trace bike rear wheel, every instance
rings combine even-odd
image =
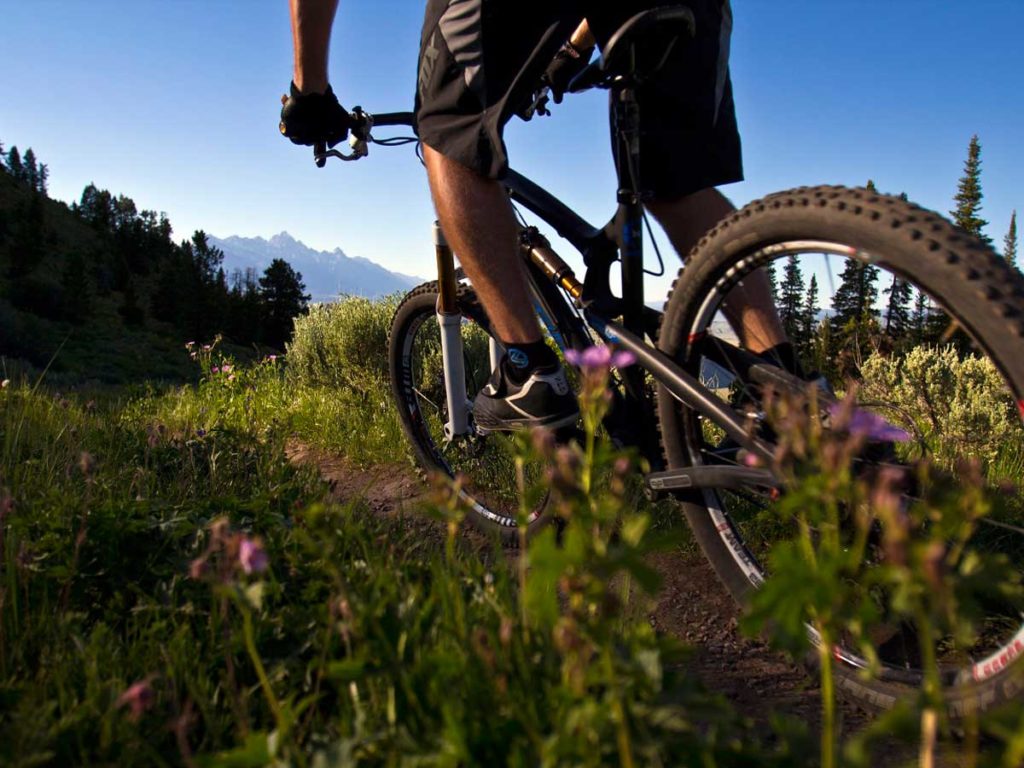
[[[825,334],[842,334],[842,354],[816,361],[829,371],[832,388],[843,390],[848,376],[879,379],[862,388],[863,408],[874,409],[915,436],[922,451],[940,465],[954,466],[955,459],[980,453],[987,479],[994,485],[1011,469],[1023,481],[1019,457],[1024,450],[1024,278],[992,251],[939,216],[899,199],[864,190],[817,186],[780,193],[748,205],[717,226],[700,243],[669,295],[658,346],[696,376],[719,380],[715,389],[724,400],[734,399],[743,391],[749,411],[759,411],[756,389],[734,372],[708,364],[723,341],[744,346],[725,320],[732,292],[756,271],[773,263],[812,271],[819,283],[821,305],[847,306],[851,296],[832,284],[832,263],[866,291],[861,300],[868,309],[847,324],[804,307],[804,322],[809,316]],[[725,586],[740,603],[769,576],[763,564],[770,545],[788,531],[766,529],[761,511],[771,503],[767,495],[706,491],[686,496],[682,507],[699,543]],[[951,716],[987,709],[1020,695],[1024,662],[1024,619],[1010,607],[993,608],[994,637],[965,660],[949,661],[943,669],[944,695]],[[916,385],[890,373],[927,370],[929,354],[973,372],[992,412],[987,429],[999,429],[999,446],[985,445],[967,433],[959,443],[950,439],[949,413],[908,406],[918,394],[934,395],[927,382]],[[737,460],[711,426],[660,387],[658,410],[666,461],[670,468]],[[883,710],[921,685],[921,672],[911,657],[892,650],[875,679],[864,679],[857,655],[840,648],[836,653],[840,690],[866,705]],[[895,320],[903,321],[899,301],[892,303],[893,292],[928,309],[929,329],[917,342],[930,339],[935,350],[949,344],[946,350],[924,353],[892,331]],[[988,530],[984,543],[1011,554],[1018,571],[1024,562],[1024,503],[1017,494],[996,537]],[[790,321],[787,330],[792,336],[799,328]]]
[[[412,448],[416,462],[427,474],[440,473],[458,481],[460,499],[472,524],[484,533],[497,534],[510,544],[518,540],[521,497],[515,462],[513,440],[508,434],[494,433],[485,435],[477,432],[470,416],[469,434],[448,438],[444,431],[447,409],[440,335],[436,312],[438,289],[436,281],[418,286],[406,296],[397,309],[392,322],[388,350],[391,386],[402,428]],[[472,288],[463,283],[458,286],[456,304],[462,316],[461,335],[467,397],[473,398],[489,379],[492,370],[489,350],[490,328],[486,315]],[[547,495],[543,494],[527,511],[527,532],[531,533],[547,521]],[[541,465],[528,463],[524,468],[524,484],[532,487],[545,469]]]

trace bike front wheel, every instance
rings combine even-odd
[[[813,370],[840,396],[855,382],[859,408],[872,411],[912,435],[911,447],[882,461],[909,466],[923,457],[955,478],[971,458],[991,489],[1010,494],[997,517],[980,521],[970,545],[1007,556],[1019,574],[1024,567],[1024,499],[1006,481],[1024,485],[1024,353],[1024,277],[976,239],[934,213],[872,190],[817,186],[780,193],[748,205],[715,227],[701,242],[669,294],[658,347],[755,423],[764,418],[765,383],[729,366],[730,349],[761,355],[765,345],[752,337],[743,319],[751,283],[767,284],[767,272],[775,265],[779,316],[807,371]],[[775,543],[794,534],[785,521],[765,512],[776,492],[752,488],[748,492],[708,490],[686,496],[682,507],[698,541],[725,586],[741,603],[768,578],[767,555]],[[943,639],[939,662],[944,696],[951,716],[985,710],[1020,695],[1024,662],[1024,622],[1019,605],[992,600],[975,644],[965,648]],[[887,708],[922,685],[924,671],[912,630],[896,624],[875,637],[881,667],[872,678],[863,674],[868,665],[849,645],[834,650],[841,691],[873,708]],[[670,468],[742,462],[745,456],[714,425],[680,404],[662,387],[657,399],[666,462]],[[766,363],[791,370],[792,362],[775,358]]]
[[[498,433],[483,434],[477,431],[470,412],[468,430],[463,435],[445,435],[448,410],[440,331],[437,318],[438,283],[429,281],[410,292],[398,306],[391,325],[388,354],[392,392],[402,429],[409,441],[417,464],[426,474],[439,473],[457,482],[460,501],[469,521],[482,532],[499,535],[505,542],[514,543],[519,539],[519,520],[526,520],[528,535],[547,521],[548,495],[532,493],[545,468],[527,460],[519,476],[516,465],[517,450],[510,435]],[[460,282],[455,303],[462,317],[460,335],[466,394],[474,398],[491,375],[493,358],[489,322],[471,287]]]

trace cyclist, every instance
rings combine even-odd
[[[595,45],[602,45],[631,15],[666,2],[654,0],[515,0],[427,0],[417,76],[416,117],[432,196],[442,228],[486,310],[506,354],[474,402],[474,419],[482,429],[501,430],[533,425],[554,427],[575,423],[579,411],[556,355],[545,345],[531,302],[517,246],[517,223],[500,180],[509,167],[502,135],[503,125],[529,97],[546,70],[557,103],[570,79],[586,65]],[[677,253],[686,256],[704,233],[734,208],[714,187],[742,179],[740,143],[733,106],[728,60],[732,16],[728,0],[687,0],[696,20],[696,39],[678,46],[655,80],[638,89],[641,121],[640,188],[649,192],[644,203],[666,231]],[[351,121],[328,85],[328,43],[338,0],[290,0],[295,59],[293,80],[281,112],[281,132],[295,143],[308,145],[323,140],[332,146],[345,138]],[[792,367],[795,357],[778,321],[765,277],[759,274],[736,294],[741,304],[730,318],[752,352],[773,352]]]

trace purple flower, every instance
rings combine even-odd
[[[636,362],[636,358],[634,354],[628,351],[613,351],[608,345],[590,346],[582,351],[571,349],[566,351],[565,356],[568,362],[587,371],[604,370],[611,367],[620,368],[628,366]]]
[[[902,429],[890,423],[883,418],[872,412],[864,409],[853,408],[849,422],[846,428],[851,435],[863,437],[869,440],[884,442],[905,442],[910,440],[909,434]],[[841,407],[838,403],[829,408],[830,416],[838,417]]]
[[[206,430],[202,428],[200,428],[196,430],[196,432],[197,436],[201,438],[205,436],[206,432]]]
[[[268,558],[266,552],[259,539],[253,539],[243,536],[239,543],[239,552],[238,557],[240,566],[246,574],[259,573],[265,571],[268,565]]]
[[[153,689],[147,679],[135,683],[122,693],[117,702],[117,707],[128,706],[130,710],[130,718],[137,721],[146,710],[150,708],[154,702],[155,696]]]
[[[220,368],[216,366],[212,366],[211,371],[212,373],[216,374],[220,372]]]

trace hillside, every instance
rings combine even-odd
[[[126,304],[125,290],[114,287],[113,270],[102,236],[66,206],[26,188],[5,172],[0,172],[0,355],[4,378],[19,368],[49,369],[50,380],[119,382],[143,379],[185,379],[190,373],[190,362],[169,324],[156,322],[134,325],[127,322],[122,311]],[[146,286],[131,284],[134,292]],[[20,258],[28,263],[15,268]]]

